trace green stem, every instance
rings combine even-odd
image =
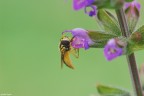
[[[136,96],[143,96],[142,93],[142,89],[139,77],[138,68],[137,67],[134,53],[130,54],[132,55],[128,55],[126,56],[127,58],[128,63],[131,76],[132,82],[133,80],[133,85],[135,92]],[[127,23],[123,9],[119,9],[117,10],[116,11],[117,17],[120,25],[123,36],[128,37],[129,37],[131,33],[129,31]]]

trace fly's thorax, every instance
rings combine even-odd
[[[60,42],[60,46],[61,50],[69,51],[70,49],[70,44],[71,42],[69,38],[67,37],[63,37]]]
[[[68,40],[62,40],[60,44],[62,49],[66,50],[64,51],[69,51],[70,49],[70,41]]]

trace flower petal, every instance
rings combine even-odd
[[[92,8],[90,11],[87,11],[87,7],[85,7],[85,13],[89,15],[91,17],[98,15],[97,14],[97,7],[95,6],[88,6]]]
[[[85,7],[86,5],[86,0],[73,0],[73,6],[74,10],[78,10]]]
[[[75,48],[83,48],[88,49],[90,45],[92,45],[94,43],[90,38],[88,35],[88,31],[81,28],[74,28],[76,29],[69,30],[65,30],[62,34],[66,33],[64,32],[69,32],[73,35],[72,46]]]
[[[87,6],[91,5],[94,1],[95,0],[73,0],[73,6],[74,10],[79,10]]]
[[[72,43],[71,44],[73,48],[84,48],[84,43],[85,43],[83,38],[78,36],[76,36],[72,39]]]
[[[140,3],[139,3],[135,1],[134,0],[134,4],[138,10],[139,12],[141,8],[141,7]]]
[[[119,57],[117,56],[121,56],[123,53],[123,49],[119,47],[116,43],[115,39],[111,39],[111,41],[110,39],[104,49],[104,54],[107,60],[109,61],[114,60],[112,59]]]
[[[70,33],[74,36],[72,37],[79,36],[85,39],[86,41],[86,43],[87,41],[90,46],[91,44],[92,46],[93,42],[88,35],[88,31],[84,29],[80,28],[76,28],[71,30],[66,30],[61,34],[64,34],[66,32],[72,32]]]
[[[89,46],[87,41],[85,41],[84,44],[84,48],[85,50],[89,49]]]
[[[139,12],[141,7],[140,3],[135,0],[133,2],[125,3],[124,8],[125,10],[129,8],[130,6],[132,11],[133,10],[134,12],[134,7],[136,7]]]

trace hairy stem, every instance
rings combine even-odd
[[[133,80],[133,85],[135,92],[136,96],[142,96],[142,89],[139,77],[138,68],[137,67],[134,53],[130,54],[132,55],[128,55],[126,56],[127,58],[128,63],[131,76],[132,82]],[[129,31],[127,22],[125,16],[123,9],[120,9],[116,10],[117,17],[120,25],[123,36],[128,37],[129,37],[131,33]]]

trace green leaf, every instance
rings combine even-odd
[[[131,96],[129,92],[123,89],[113,87],[102,85],[98,85],[97,88],[98,91],[101,96]]]
[[[101,31],[88,31],[88,34],[91,39],[94,43],[94,44],[89,47],[100,48],[104,48],[104,47],[108,40],[112,38],[117,37],[116,35],[111,34]]]
[[[109,12],[101,9],[102,10],[99,10],[97,15],[99,24],[102,25],[106,33],[107,32],[111,34],[118,35],[116,36],[121,36],[121,32],[118,22],[113,15]]]
[[[144,36],[144,25],[142,26],[138,29],[137,30],[136,32],[139,32],[143,34]]]
[[[95,0],[95,2],[93,4],[97,6],[98,9],[105,8],[113,9],[117,9],[121,8],[124,2],[120,0]]]
[[[144,48],[144,25],[140,27],[136,32],[132,33],[129,39],[128,46],[127,45],[128,54],[130,54],[134,52],[134,51],[143,50]]]
[[[127,2],[132,2],[134,0],[124,0]]]

